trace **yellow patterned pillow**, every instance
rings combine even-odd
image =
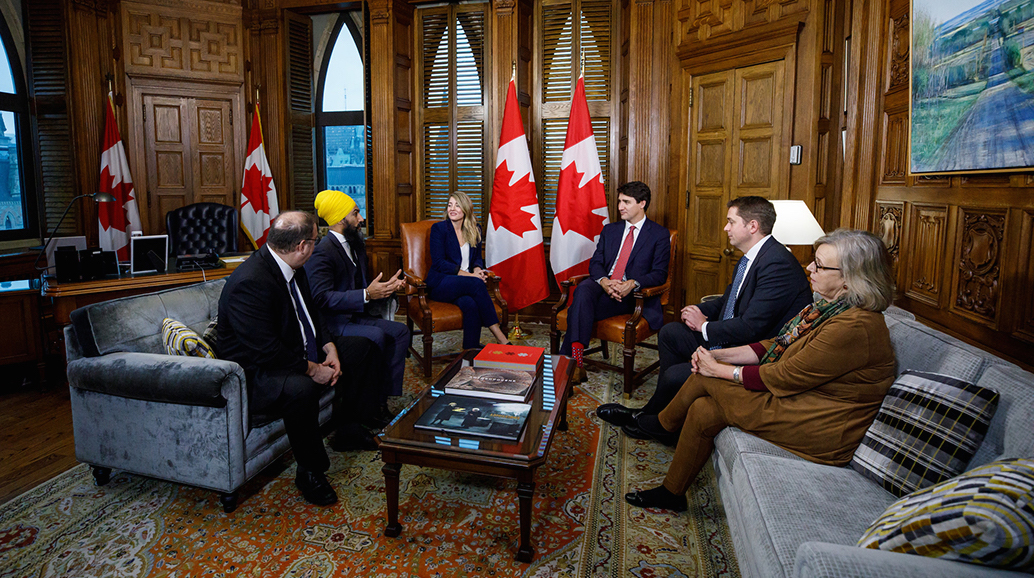
[[[194,356],[213,359],[216,357],[211,347],[194,331],[182,323],[166,317],[162,323],[162,336],[168,355]]]

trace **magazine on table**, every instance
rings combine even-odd
[[[420,430],[479,436],[515,441],[519,440],[531,408],[531,404],[491,400],[457,395],[443,394],[419,417],[414,427]]]
[[[461,367],[458,372],[444,387],[444,393],[487,398],[508,401],[525,402],[530,395],[536,378],[536,373],[528,371],[475,367]]]

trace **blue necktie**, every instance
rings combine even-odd
[[[290,291],[295,303],[297,316],[303,329],[306,342],[306,351],[308,360],[314,362],[318,362],[318,356],[316,344],[316,339],[312,327],[307,318],[301,297],[298,291],[295,280],[293,276],[289,283]]]
[[[721,319],[724,321],[732,318],[734,314],[735,303],[737,299],[739,289],[742,283],[749,261],[745,256],[739,260],[728,299],[723,307]],[[717,343],[710,346],[709,349],[713,350],[722,348],[724,344]]]

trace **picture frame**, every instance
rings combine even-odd
[[[952,0],[912,0],[910,9],[909,82],[909,146],[908,172],[910,176],[970,173],[1014,172],[1034,169],[1034,0]]]

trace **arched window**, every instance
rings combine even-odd
[[[30,166],[31,142],[29,138],[28,100],[21,63],[13,42],[7,22],[0,18],[0,88],[0,214],[6,215],[0,226],[0,241],[4,241],[39,237],[38,209],[31,178],[26,178],[26,167]]]
[[[319,188],[343,191],[355,200],[363,217],[367,218],[366,177],[366,157],[368,150],[368,137],[365,111],[366,93],[362,34],[355,22],[355,13],[341,13],[336,23],[321,67],[318,87],[316,122],[318,130],[319,170]]]

